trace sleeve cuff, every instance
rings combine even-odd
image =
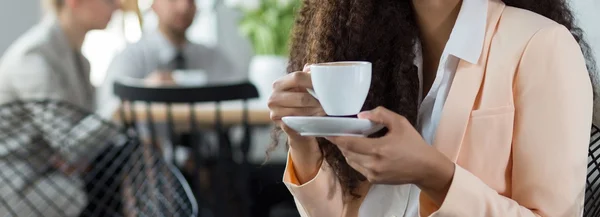
[[[317,173],[314,178],[310,180],[305,183],[301,184],[297,177],[294,167],[293,161],[291,156],[289,152],[288,151],[287,161],[284,173],[284,177],[283,181],[286,185],[290,185],[290,187],[299,188],[305,187],[306,186],[310,186],[312,183],[317,182],[322,179],[328,179],[332,178],[332,176],[328,174],[324,174],[324,173],[331,172],[329,167],[327,163],[324,161],[321,163],[319,171]],[[324,171],[324,166],[325,168],[326,171]]]
[[[293,167],[293,161],[289,153],[288,154],[287,164],[284,174],[283,181],[292,195],[293,195],[300,211],[311,216],[341,216],[343,201],[343,195],[341,186],[328,164],[324,160],[322,163],[317,175],[311,180],[300,185]]]
[[[481,194],[486,195],[491,193],[496,194],[498,193],[491,189],[477,177],[465,169],[456,164],[455,171],[452,182],[446,197],[439,209],[430,215],[432,217],[457,216],[472,216],[473,213],[485,213],[485,210],[477,210],[484,206]],[[465,209],[465,207],[469,207],[469,209]]]
[[[292,161],[290,153],[288,152],[286,165],[284,173],[284,177],[283,181],[287,184],[293,185],[295,186],[299,186],[300,184],[297,178],[295,170],[294,171],[293,161]]]

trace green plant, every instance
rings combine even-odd
[[[260,2],[259,7],[252,9],[248,9],[240,8],[243,14],[239,27],[242,34],[249,39],[256,55],[265,55],[288,56],[289,52],[289,46],[290,34],[293,27],[296,10],[299,6],[300,0],[256,0]],[[245,2],[250,0],[241,0]]]

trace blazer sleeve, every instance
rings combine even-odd
[[[337,217],[342,216],[343,208],[343,195],[340,183],[329,166],[324,160],[319,171],[313,179],[305,183],[300,184],[296,177],[293,165],[293,161],[289,152],[283,181],[293,196],[298,210],[302,217]]]
[[[567,29],[562,26],[555,25],[541,29],[531,39],[524,52],[515,76],[513,86],[515,109],[515,118],[512,151],[512,189],[510,198],[500,195],[472,173],[457,165],[452,183],[446,198],[439,209],[430,216],[436,217],[461,216],[512,216],[516,217],[527,216],[582,216],[587,168],[587,157],[592,115],[593,94],[590,79],[580,47]]]
[[[97,138],[112,138],[112,132],[110,128],[102,123],[96,117],[86,117],[82,119],[67,119],[63,113],[50,111],[41,113],[32,111],[32,115],[42,115],[45,117],[40,117],[20,120],[34,125],[44,136],[48,137],[48,145],[59,153],[61,158],[71,163],[75,164],[81,160],[88,160],[81,157],[91,156],[102,149],[105,144],[99,144],[96,142]],[[28,54],[18,61],[11,63],[11,67],[8,68],[9,78],[14,88],[14,96],[2,96],[0,93],[0,104],[18,100],[45,100],[47,99],[59,101],[70,102],[68,91],[76,91],[66,85],[52,68],[50,63],[41,54]],[[39,132],[24,130],[20,136],[22,138],[34,139]],[[53,124],[56,128],[41,127]],[[23,123],[11,123],[14,124],[25,124]],[[68,132],[64,129],[69,129]]]
[[[63,100],[68,101],[68,96],[67,92],[70,87],[67,87],[61,82],[49,63],[42,55],[36,54],[30,54],[23,56],[19,61],[8,63],[12,66],[7,68],[8,77],[14,90],[13,92],[14,96],[10,97],[6,97],[7,102],[21,99],[25,100],[30,99],[46,99]]]

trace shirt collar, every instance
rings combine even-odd
[[[463,0],[460,11],[446,46],[446,52],[461,59],[476,65],[481,55],[485,38],[488,9],[488,0]]]

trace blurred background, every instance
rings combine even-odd
[[[239,22],[243,16],[243,12],[239,10],[240,6],[252,7],[254,0],[197,0],[199,12],[194,23],[188,32],[190,40],[210,46],[218,47],[230,55],[234,56],[236,60],[235,64],[243,68],[247,68],[254,54],[249,40],[241,34]],[[90,33],[83,48],[85,54],[92,64],[92,83],[98,85],[103,78],[113,56],[123,49],[127,43],[133,43],[140,39],[142,31],[156,28],[156,18],[150,7],[153,0],[139,0],[139,6],[145,20],[144,25],[141,29],[134,12],[116,12],[107,30],[97,30]],[[0,37],[0,54],[4,51],[14,40],[42,18],[43,12],[40,0],[26,0],[12,1],[4,0],[1,4],[0,10],[2,33]],[[600,28],[597,21],[600,20],[600,2],[593,0],[571,0],[572,6],[575,10],[581,25],[586,32],[589,40],[597,52],[600,48]]]
[[[198,12],[194,21],[188,32],[189,40],[204,45],[221,49],[236,59],[235,63],[238,67],[247,68],[254,54],[250,41],[240,31],[240,22],[244,15],[243,8],[252,9],[260,1],[246,0],[197,0]],[[139,0],[138,5],[145,23],[140,26],[136,13],[119,11],[115,12],[106,30],[95,30],[89,33],[83,47],[83,53],[90,60],[92,67],[92,72],[91,80],[93,84],[100,85],[112,58],[126,47],[127,43],[134,43],[140,39],[143,31],[151,31],[157,28],[157,18],[151,8],[152,0]],[[41,20],[46,12],[40,0],[30,0],[10,1],[6,0],[1,3],[0,11],[2,32],[0,39],[0,55],[4,52],[19,36]]]
[[[241,209],[236,202],[207,202],[199,207],[199,216],[217,216],[213,210],[213,206],[222,206],[228,209],[240,209],[248,213],[236,214],[230,212],[229,216],[298,216],[293,200],[281,182],[286,160],[286,149],[281,147],[270,154],[270,160],[265,163],[266,151],[272,140],[271,134],[273,126],[270,124],[266,104],[272,82],[285,74],[288,50],[287,45],[295,14],[300,0],[195,0],[196,13],[192,23],[186,33],[187,38],[190,42],[202,45],[212,51],[221,53],[229,62],[230,70],[237,72],[240,80],[246,80],[255,86],[258,97],[247,96],[242,98],[253,98],[249,104],[249,122],[239,121],[242,109],[236,103],[222,108],[225,113],[223,123],[231,122],[227,129],[233,141],[248,139],[247,160],[236,160],[250,164],[241,171],[250,171],[248,187],[252,193],[239,200],[249,200],[247,209]],[[106,29],[89,31],[80,51],[90,62],[89,81],[94,87],[101,88],[108,77],[112,61],[130,45],[138,43],[145,35],[156,31],[158,27],[158,18],[152,7],[154,0],[123,0],[123,10],[117,10],[113,15]],[[40,0],[0,0],[0,54],[4,54],[17,38],[42,20],[48,12]],[[570,0],[577,17],[597,57],[600,57],[600,0]],[[196,187],[194,173],[187,174],[183,172],[198,197],[199,192],[213,187]],[[183,119],[190,119],[182,105],[173,110],[175,118],[182,116],[176,112],[187,115]],[[186,157],[173,154],[173,161],[185,161]],[[249,128],[250,137],[241,136],[245,131],[244,126]],[[196,110],[203,112],[210,110],[211,114],[215,113],[215,109],[206,110],[202,107]],[[213,121],[200,124],[211,125],[222,123]],[[173,143],[174,146],[185,143],[183,139]],[[190,150],[182,152],[182,156],[190,156]],[[152,107],[153,111],[165,112],[159,108]],[[185,168],[186,163],[179,163],[178,167]],[[140,133],[141,138],[153,136]],[[146,134],[152,134],[152,130],[145,130]],[[178,153],[175,148],[171,148],[172,153]],[[195,168],[197,172],[203,168]],[[0,202],[0,215],[2,210]]]
[[[212,193],[199,195],[198,191],[206,191],[214,186],[204,184],[203,190],[197,190],[193,172],[183,174],[198,198],[198,216],[298,216],[292,197],[281,182],[287,153],[283,145],[269,154],[269,161],[265,152],[272,141],[271,133],[273,127],[270,123],[266,102],[273,81],[285,74],[288,39],[299,0],[193,0],[197,9],[192,23],[186,32],[187,40],[194,44],[198,44],[213,52],[219,52],[228,59],[228,70],[235,71],[239,80],[251,80],[258,92],[258,98],[250,96],[250,118],[255,120],[250,125],[250,146],[247,160],[249,165],[243,170],[249,173],[250,177],[246,177],[250,193],[243,199],[239,196],[230,196],[239,200],[249,200],[245,202],[233,201],[227,197],[221,201],[215,201],[217,196],[206,196]],[[152,8],[154,0],[125,0],[121,2],[122,10],[115,10],[106,29],[89,30],[80,51],[90,63],[89,81],[95,88],[100,89],[106,85],[111,65],[126,48],[139,42],[144,36],[158,31],[158,16]],[[23,34],[46,18],[51,11],[43,0],[1,0],[0,5],[0,54],[4,55],[11,45]],[[234,143],[247,137],[242,136],[244,130],[241,121],[236,119],[227,126],[223,126],[231,136]],[[223,106],[224,123],[228,121],[228,117],[239,118],[242,112],[236,100]],[[189,119],[185,105],[178,105],[173,111],[175,118],[182,114]],[[153,136],[147,126],[139,136],[148,141]],[[204,143],[223,144],[213,135],[207,135]],[[202,129],[204,135],[211,134],[213,123],[197,122],[207,125]],[[197,111],[213,114],[214,108],[201,106]],[[165,125],[166,120],[155,120],[158,128]],[[211,182],[221,182],[232,177],[221,176],[221,180],[214,178]],[[0,134],[0,151],[7,140]],[[0,216],[5,216],[2,207],[6,204],[0,203]],[[183,171],[186,163],[178,163],[178,167]],[[225,208],[227,212],[215,211],[218,207]],[[176,125],[189,121],[174,120]],[[187,143],[179,140],[163,143]],[[0,202],[4,197],[9,198],[0,191]],[[114,119],[117,124],[121,122],[115,115]],[[215,190],[216,194],[227,194]],[[52,210],[41,207],[41,211]],[[15,178],[6,176],[7,181]],[[207,156],[207,161],[211,161],[211,157]],[[189,149],[184,156],[189,156]],[[232,88],[231,93],[238,92]],[[159,113],[165,112],[159,108]],[[181,1],[162,0],[173,2]]]

